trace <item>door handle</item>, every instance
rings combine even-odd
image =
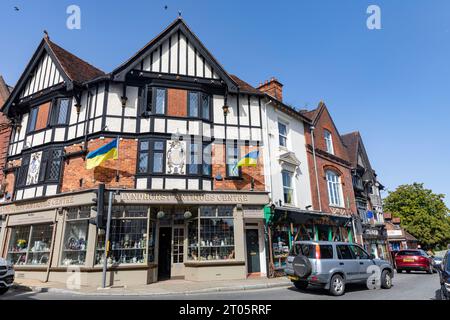
[[[363,262],[359,262],[360,266],[361,265],[365,264]]]
[[[344,265],[344,263],[342,262],[340,262],[339,265]]]

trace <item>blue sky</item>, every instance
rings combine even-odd
[[[188,24],[226,69],[254,85],[275,75],[284,85],[284,101],[300,108],[314,108],[321,99],[326,102],[341,133],[360,130],[373,166],[377,171],[382,182],[391,191],[401,184],[424,181],[426,187],[449,196],[450,160],[449,126],[450,112],[450,0],[377,0],[229,1],[193,0],[189,1],[161,0],[94,1],[76,0],[2,0],[0,4],[0,33],[1,37],[0,72],[9,84],[14,85],[41,39],[44,29],[48,30],[53,41],[105,71],[110,71],[127,59],[175,19],[179,9]],[[82,20],[81,30],[67,30],[66,25],[66,9],[71,3],[81,6]],[[382,13],[382,30],[368,30],[366,26],[366,9],[371,4],[379,5]],[[20,11],[14,11],[13,6],[18,6]]]

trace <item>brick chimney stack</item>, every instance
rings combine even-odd
[[[282,84],[274,77],[272,77],[268,82],[267,79],[264,83],[260,83],[257,89],[262,92],[266,93],[272,96],[281,101],[283,101],[283,84]]]

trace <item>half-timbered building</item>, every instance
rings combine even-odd
[[[107,190],[118,190],[114,197],[108,274],[109,284],[143,284],[169,278],[183,278],[192,280],[243,279],[256,270],[258,275],[266,274],[263,209],[268,202],[264,179],[263,160],[261,156],[256,167],[236,167],[238,160],[252,150],[263,151],[261,100],[264,94],[225,70],[180,17],[127,61],[107,74],[57,45],[46,34],[2,109],[13,124],[5,172],[11,202],[0,206],[0,213],[5,226],[0,235],[0,254],[14,262],[18,276],[65,282],[69,271],[76,267],[81,271],[82,284],[100,286],[101,266],[104,261],[105,237],[89,220],[97,215],[92,208],[98,186],[105,183]],[[109,160],[92,170],[86,170],[86,155],[119,136],[119,160]],[[247,239],[255,249],[255,239],[246,236],[246,230],[257,230],[256,246],[259,260],[248,260]]]

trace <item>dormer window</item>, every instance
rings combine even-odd
[[[325,141],[326,149],[327,152],[334,155],[334,150],[332,136],[331,132],[327,131],[329,130],[324,130],[324,137]]]

